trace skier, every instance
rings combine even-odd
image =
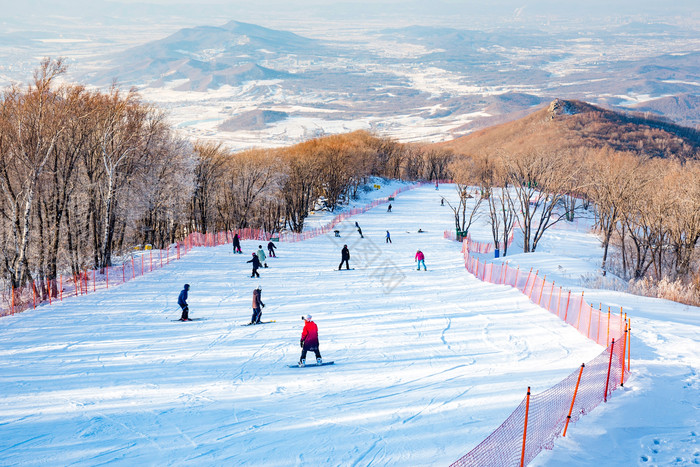
[[[441,206],[444,206],[444,198],[442,198],[441,201]]]
[[[388,206],[387,211],[388,212],[392,212],[392,207],[391,202]]]
[[[417,250],[417,252],[415,256],[415,260],[417,263],[417,270],[420,270],[421,263],[422,264],[425,271],[427,271],[427,267],[425,265],[423,252],[421,250]]]
[[[307,351],[314,351],[316,358],[317,365],[322,365],[322,358],[319,350],[318,331],[317,325],[312,321],[312,317],[310,314],[305,317],[301,316],[305,323],[302,333],[300,343],[302,350],[299,363],[299,367],[305,367],[305,362]]]
[[[183,289],[180,293],[178,299],[178,304],[182,309],[182,313],[180,321],[191,321],[188,316],[189,309],[187,304],[188,292],[190,286],[189,284],[185,284]]]
[[[250,277],[252,278],[257,276],[259,278],[260,276],[257,270],[260,268],[261,264],[259,258],[255,252],[253,252],[252,255],[252,259],[246,262],[248,263],[252,263],[252,273]]]
[[[268,252],[268,256],[272,257],[276,257],[275,251],[276,247],[274,243],[275,242],[270,241],[267,245]]]
[[[438,190],[439,190],[438,181],[436,181],[435,185],[435,189]]]
[[[259,245],[258,248],[257,255],[261,264],[263,264],[266,269],[268,266],[266,262],[266,256],[262,248],[262,245]]]
[[[239,236],[237,232],[234,236],[233,241],[233,254],[238,253],[242,254],[241,246]]]
[[[388,243],[392,243],[391,236],[390,238],[390,233],[387,229],[386,234],[386,241],[384,242]]]
[[[356,220],[355,225],[356,227],[359,234],[360,234],[361,238],[364,238],[362,232],[362,231],[357,221]]]
[[[344,262],[346,265],[346,269],[350,270],[349,266],[349,262],[350,256],[349,250],[346,243],[341,251],[341,261],[339,265],[338,270],[342,270],[341,269]]]
[[[253,295],[252,304],[253,312],[250,324],[260,324],[261,316],[261,307],[265,307],[265,305],[261,299],[261,286],[259,286],[253,291]]]

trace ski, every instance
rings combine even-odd
[[[240,326],[249,326],[253,325],[262,324],[274,323],[277,321],[275,320],[272,320],[268,321],[262,321],[259,323],[247,323]]]
[[[322,364],[312,363],[307,364],[303,367],[299,367],[298,363],[294,365],[289,365],[290,368],[301,368],[316,367],[320,366],[333,365],[335,361],[331,361],[329,362],[323,362]]]
[[[174,319],[170,321],[176,322],[195,321],[199,321],[205,319],[203,318],[191,318],[187,320],[178,319]]]

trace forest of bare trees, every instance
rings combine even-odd
[[[174,132],[162,111],[144,102],[135,90],[123,91],[115,86],[104,92],[62,82],[66,67],[62,61],[45,59],[27,86],[16,85],[3,90],[0,101],[0,269],[7,286],[18,287],[37,279],[44,285],[62,273],[73,275],[86,269],[105,267],[137,245],[150,244],[160,249],[194,231],[207,232],[253,227],[273,232],[285,229],[301,232],[306,216],[320,198],[330,210],[357,194],[358,187],[373,175],[409,180],[447,178],[452,151],[397,143],[362,131],[316,139],[283,149],[255,149],[234,153],[219,143],[186,141]]]
[[[697,246],[700,239],[700,161],[657,158],[604,147],[563,151],[559,149],[531,151],[520,153],[480,153],[456,158],[451,167],[453,177],[460,186],[473,185],[482,197],[487,199],[489,207],[488,217],[496,247],[507,248],[507,239],[515,221],[523,233],[523,252],[535,251],[543,233],[558,223],[574,220],[576,212],[588,209],[588,216],[595,218],[595,228],[601,239],[603,254],[601,265],[603,276],[609,271],[629,282],[631,290],[700,305],[700,253]]]

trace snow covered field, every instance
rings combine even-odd
[[[107,463],[127,465],[446,465],[456,460],[482,440],[506,418],[531,386],[534,393],[547,389],[604,350],[510,287],[481,283],[464,270],[458,243],[443,239],[443,231],[454,226],[450,209],[439,205],[440,196],[457,197],[450,185],[441,185],[439,193],[430,185],[398,195],[389,214],[382,205],[341,225],[341,239],[325,236],[298,243],[282,243],[259,279],[251,279],[248,258],[259,242],[243,241],[244,255],[232,255],[230,245],[197,249],[167,267],[116,288],[0,319],[0,427],[0,465],[97,465]],[[700,330],[697,308],[605,291],[585,291],[588,299],[624,306],[632,320],[632,377],[608,402],[580,420],[554,448],[535,459],[536,465],[655,465],[700,463],[697,434],[700,393],[698,345]],[[563,283],[576,288],[579,274],[596,271],[598,244],[589,233],[562,229],[552,231],[538,253],[523,256],[513,245],[511,263],[558,273]],[[288,368],[299,359],[300,316],[311,313],[318,326],[323,357],[336,365],[319,368]],[[258,326],[241,326],[250,320],[252,289],[262,285],[263,319],[277,322]],[[202,320],[180,323],[177,296],[184,283],[190,283],[190,316]],[[343,243],[350,247],[352,271],[336,271]],[[427,271],[416,271],[413,257],[418,247],[426,254]],[[476,240],[488,241],[487,226],[479,224],[471,233]],[[357,219],[366,238],[360,239],[352,224]],[[384,243],[387,228],[394,243]]]

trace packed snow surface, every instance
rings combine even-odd
[[[232,255],[231,245],[195,249],[178,261],[123,285],[0,319],[0,427],[0,464],[7,465],[333,465],[449,465],[481,441],[507,417],[531,385],[534,393],[547,389],[604,350],[512,288],[480,282],[464,269],[459,243],[443,239],[443,231],[454,227],[452,211],[440,205],[440,197],[457,198],[452,185],[427,186],[398,195],[389,214],[383,205],[342,223],[341,237],[323,236],[297,243],[278,243],[278,256],[253,280],[247,261],[260,242],[243,241],[244,255]],[[623,305],[632,317],[632,378],[605,403],[568,430],[567,437],[534,461],[541,465],[647,465],[700,463],[697,438],[699,390],[698,367],[698,308],[604,291],[589,291],[599,300]],[[542,244],[543,253],[517,254],[517,239],[510,252],[512,264],[547,269],[574,288],[580,274],[595,273],[600,249],[584,222],[582,229],[555,229]],[[302,316],[309,313],[318,325],[323,358],[336,364],[317,368],[288,368],[299,360]],[[191,284],[189,301],[193,322],[178,322],[177,297],[184,283]],[[250,327],[252,289],[262,286],[263,320],[274,322]],[[352,270],[337,271],[343,243],[350,248]],[[483,219],[472,231],[476,240],[489,241],[488,228]],[[418,248],[425,253],[428,271],[416,271],[414,256]],[[388,185],[366,196],[384,196],[397,186]],[[329,218],[329,214],[309,218],[310,226]],[[355,220],[362,228],[364,239],[355,231]],[[392,243],[385,243],[386,230],[390,230]]]

